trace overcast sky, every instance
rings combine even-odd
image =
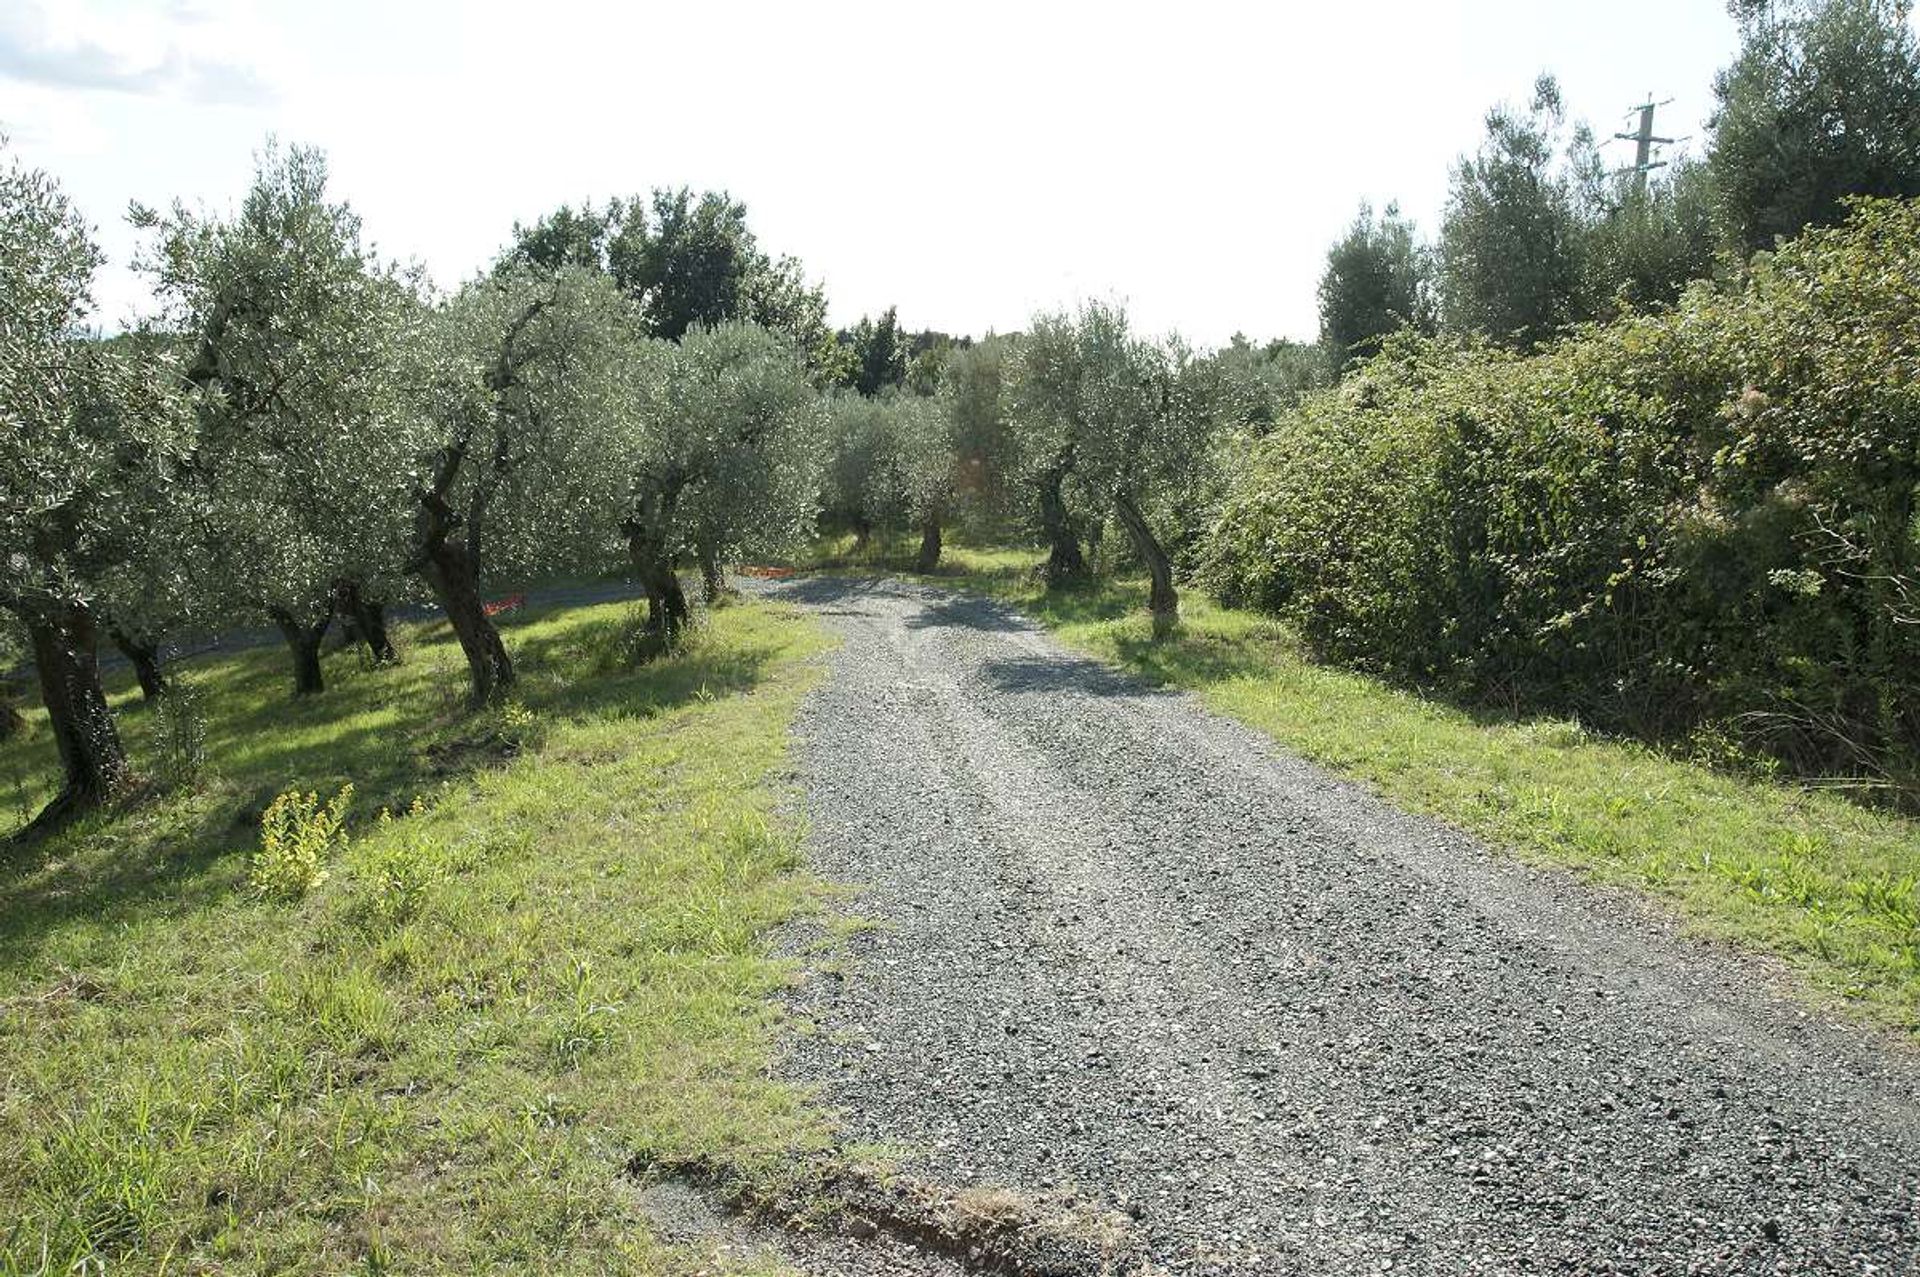
[[[1420,0],[1301,4],[967,2],[950,4],[462,3],[455,0],[121,3],[102,0],[0,0],[0,123],[26,161],[54,172],[96,227],[113,263],[98,292],[110,325],[142,304],[123,212],[129,200],[232,208],[247,185],[254,153],[270,133],[329,152],[336,195],[352,202],[383,252],[424,262],[438,283],[452,286],[490,260],[512,228],[559,203],[678,185],[724,188],[745,201],[764,247],[798,256],[826,286],[838,324],[897,303],[905,325],[974,333],[1021,327],[1033,311],[1096,296],[1125,299],[1143,327],[1213,344],[1231,335],[1312,337],[1322,256],[1362,200],[1399,202],[1429,231],[1436,225],[1452,160],[1475,145],[1489,104],[1524,99],[1540,70],[1558,74],[1572,113],[1610,135],[1648,91],[1665,100],[1658,131],[1700,137],[1714,72],[1732,57],[1736,34],[1720,0]]]

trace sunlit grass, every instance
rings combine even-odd
[[[1920,1025],[1920,824],[1794,785],[1732,775],[1629,741],[1599,738],[1564,720],[1495,720],[1312,660],[1287,626],[1268,617],[1216,607],[1195,590],[1183,593],[1183,624],[1172,638],[1155,641],[1145,610],[1145,583],[1123,581],[1049,593],[1037,581],[1038,552],[961,550],[952,555],[958,571],[941,582],[989,593],[1018,605],[1072,646],[1161,684],[1194,691],[1216,710],[1257,728],[1290,750],[1368,784],[1403,808],[1440,817],[1527,859],[1571,868],[1591,879],[1644,891],[1669,905],[1696,933],[1786,958],[1816,995],[1836,997],[1866,1016],[1915,1032]]]
[[[81,827],[0,867],[0,1272],[64,1272],[84,1261],[127,1272],[437,1271],[662,1272],[717,1270],[652,1240],[626,1170],[631,1157],[706,1158],[753,1173],[824,1143],[823,1120],[767,1075],[776,991],[788,975],[761,944],[766,929],[808,903],[813,889],[796,869],[796,830],[779,805],[786,726],[825,639],[804,617],[750,603],[721,610],[683,652],[637,670],[622,662],[626,604],[514,619],[509,636],[526,675],[514,707],[474,716],[460,708],[462,665],[442,626],[413,629],[402,668],[363,671],[349,655],[329,657],[331,691],[295,704],[276,648],[210,660],[192,671],[208,697],[211,768],[204,784]],[[305,898],[279,904],[246,885],[260,807],[285,787],[330,794],[349,779],[356,787],[350,843]],[[12,807],[27,812],[52,786],[43,720],[29,741],[0,750]],[[124,714],[136,763],[153,758],[149,710]]]

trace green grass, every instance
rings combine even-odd
[[[629,1161],[703,1159],[768,1178],[828,1141],[824,1120],[766,1072],[777,1020],[771,996],[790,975],[762,946],[767,928],[818,898],[797,865],[796,829],[780,807],[786,727],[827,640],[787,609],[751,603],[720,610],[682,653],[635,670],[624,663],[625,604],[514,618],[508,635],[524,673],[516,704],[475,716],[462,710],[464,668],[443,624],[410,629],[402,668],[363,670],[349,654],[328,658],[329,692],[295,704],[279,649],[244,652],[191,667],[207,703],[211,762],[206,778],[0,862],[0,1272],[258,1272],[713,1272],[713,1261],[654,1242],[639,1209]],[[328,851],[322,883],[291,903],[262,898],[247,886],[260,812],[280,789],[317,790],[323,801],[351,781],[350,844]],[[30,739],[0,747],[0,796],[17,822],[51,791],[51,748],[41,719]],[[115,691],[136,763],[155,768],[154,715]]]
[[[1860,806],[1841,796],[1723,772],[1633,742],[1596,738],[1573,723],[1549,720],[1494,722],[1364,676],[1314,662],[1286,625],[1256,614],[1215,607],[1196,591],[1183,592],[1183,624],[1172,638],[1155,642],[1145,610],[1145,583],[1123,581],[1049,594],[1038,584],[1033,550],[954,547],[933,580],[1002,597],[1045,624],[1065,643],[1159,684],[1195,691],[1216,711],[1243,721],[1300,755],[1361,780],[1402,808],[1440,817],[1530,861],[1567,867],[1595,881],[1643,891],[1671,908],[1698,935],[1784,958],[1797,972],[1801,991],[1912,1034],[1920,1024],[1920,823]],[[874,558],[874,567],[903,570],[905,558]],[[836,544],[841,566],[858,567]]]

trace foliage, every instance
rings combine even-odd
[[[895,307],[890,307],[876,320],[864,316],[847,338],[854,360],[851,387],[859,393],[870,397],[903,384],[907,376],[908,352],[906,339],[900,327]]]
[[[90,288],[100,256],[85,225],[52,178],[14,162],[0,137],[0,607],[13,615],[5,631],[29,639],[67,783],[43,814],[50,825],[127,788],[129,773],[115,720],[102,694],[95,663],[96,637],[103,613],[132,614],[138,601],[120,564],[150,558],[141,548],[179,530],[181,461],[191,450],[191,430],[169,391],[171,366],[165,358],[135,359],[124,345],[90,339],[80,330],[91,311]]]
[[[1584,307],[1593,317],[1612,318],[1627,310],[1673,304],[1690,282],[1714,276],[1719,235],[1711,174],[1701,162],[1683,159],[1643,182],[1626,175],[1592,197],[1601,206],[1591,217],[1583,238],[1582,260]]]
[[[747,207],[723,192],[705,192],[696,198],[690,189],[656,189],[649,197],[610,201],[604,208],[564,205],[527,227],[516,223],[513,242],[495,268],[502,273],[527,267],[550,272],[570,267],[609,275],[639,309],[641,325],[652,335],[677,341],[691,328],[731,322],[755,323],[782,335],[805,359],[815,385],[839,384],[850,358],[826,323],[826,297],[796,259],[765,254],[747,223]]]
[[[1246,382],[1232,376],[1222,361],[1198,358],[1177,338],[1155,343],[1135,336],[1121,307],[1093,302],[1074,315],[1039,315],[1021,344],[1013,411],[1036,470],[1064,463],[1085,506],[1103,514],[1110,511],[1126,530],[1134,551],[1156,581],[1150,607],[1166,623],[1178,612],[1168,537],[1178,529],[1193,529],[1212,492],[1211,448],[1224,429],[1244,424],[1250,416]]]
[[[512,244],[496,269],[509,270],[522,266],[554,271],[569,266],[592,270],[608,269],[608,247],[610,236],[616,232],[622,209],[617,203],[604,210],[596,210],[583,201],[578,209],[565,204],[529,225],[515,224]]]
[[[696,325],[712,326],[731,320],[756,322],[781,332],[811,361],[823,357],[833,340],[825,321],[825,299],[819,288],[808,283],[797,260],[766,255],[747,224],[747,206],[723,192],[704,192],[697,199],[688,188],[656,190],[646,204],[636,197],[616,207],[607,246],[607,264],[619,286],[638,302],[650,333],[674,341]]]
[[[219,616],[279,611],[303,619],[327,612],[337,579],[356,579],[377,598],[400,593],[409,518],[406,486],[412,466],[407,402],[399,357],[411,344],[417,306],[413,282],[375,260],[361,242],[360,221],[348,206],[327,200],[327,162],[318,151],[267,149],[240,210],[229,219],[198,214],[181,204],[166,218],[144,210],[135,217],[157,240],[146,260],[169,329],[186,335],[198,431],[193,461],[194,499],[206,509],[191,553],[178,558],[196,569],[194,593]]]
[[[315,791],[286,790],[277,796],[262,815],[260,844],[250,863],[249,882],[256,894],[279,900],[296,900],[323,882],[328,874],[323,864],[330,854],[348,845],[343,821],[354,790],[350,782],[323,806]]]
[[[1743,39],[1739,58],[1715,79],[1717,106],[1710,124],[1709,166],[1729,228],[1738,244],[1749,250],[1771,247],[1776,238],[1840,220],[1849,195],[1906,196],[1920,194],[1920,59],[1908,0],[1747,0],[1734,6]]]
[[[889,401],[842,393],[832,398],[828,430],[825,482],[827,515],[853,529],[862,541],[874,530],[904,520],[906,499],[894,409]]]
[[[1319,649],[1362,666],[1508,703],[1547,705],[1601,725],[1671,736],[1720,719],[1798,771],[1898,789],[1912,799],[1920,772],[1920,626],[1915,625],[1920,416],[1913,389],[1920,360],[1920,204],[1863,203],[1846,227],[1811,233],[1755,266],[1749,282],[1723,291],[1697,285],[1674,310],[1589,329],[1523,360],[1477,345],[1398,340],[1334,391],[1315,396],[1251,450],[1212,543],[1208,576],[1221,598],[1283,612]]]
[[[1219,381],[1216,393],[1222,397],[1216,415],[1222,427],[1262,433],[1292,409],[1305,394],[1325,386],[1334,374],[1334,363],[1325,345],[1278,340],[1257,346],[1236,332],[1227,345],[1205,357]]]
[[[665,377],[652,383],[637,418],[643,432],[629,444],[635,488],[685,484],[678,512],[684,523],[667,538],[674,554],[705,555],[724,561],[786,552],[810,530],[817,506],[820,461],[817,449],[825,412],[796,353],[777,334],[755,324],[733,323],[692,331],[667,355]]]
[[[127,345],[89,339],[80,329],[90,314],[92,277],[101,259],[87,228],[52,178],[13,161],[0,143],[0,333],[0,415],[0,546],[0,605],[17,610],[52,601],[101,602],[102,585],[117,560],[161,520],[177,499],[179,459],[191,447],[191,431],[167,396],[168,365],[163,352],[147,351],[142,359]]]
[[[1538,343],[1582,316],[1581,289],[1579,174],[1561,163],[1564,117],[1558,85],[1550,76],[1540,77],[1528,112],[1498,106],[1486,116],[1486,136],[1478,153],[1456,163],[1442,225],[1438,256],[1439,319],[1451,333],[1478,333],[1523,347]],[[1577,133],[1572,141],[1577,149],[1586,140]]]
[[[416,365],[409,378],[419,389],[412,431],[410,565],[428,579],[468,658],[470,701],[482,705],[511,686],[516,673],[504,643],[482,604],[481,583],[489,573],[535,574],[574,567],[604,548],[614,473],[615,416],[620,402],[620,358],[632,348],[638,318],[606,274],[565,266],[554,272],[519,267],[472,283],[439,309],[409,352]]]
[[[911,335],[907,343],[907,363],[904,386],[914,394],[933,395],[944,384],[948,366],[952,358],[972,347],[973,341],[968,337],[959,337],[933,330],[922,330]]]
[[[1018,359],[1012,338],[990,336],[982,342],[947,351],[939,389],[951,421],[955,487],[962,508],[985,521],[1002,520],[1017,513],[1024,513],[1025,492],[1020,489],[1022,440],[1011,417],[1011,381]]]
[[[721,192],[706,192],[696,200],[688,188],[654,191],[649,211],[637,198],[631,201],[609,247],[611,270],[620,287],[638,301],[650,331],[657,336],[675,340],[696,324],[710,325],[742,316],[749,279],[760,261],[756,241],[746,224],[746,206]]]
[[[1354,360],[1376,354],[1381,338],[1407,325],[1428,333],[1433,329],[1432,255],[1418,242],[1413,224],[1402,216],[1396,204],[1389,204],[1377,220],[1369,205],[1364,204],[1346,234],[1330,248],[1318,289],[1320,337],[1337,374]]]
[[[434,513],[444,505],[451,536],[484,546],[483,569],[522,577],[575,567],[604,545],[604,486],[612,407],[617,403],[619,358],[630,346],[632,310],[603,275],[570,267],[555,272],[511,271],[470,283],[437,312],[414,346],[417,366],[408,374],[424,391],[410,437],[413,455],[404,470],[416,480],[407,507]],[[408,539],[416,559],[424,529],[415,523]]]
[[[923,528],[942,525],[952,512],[956,499],[957,465],[956,435],[957,421],[952,400],[947,396],[931,398],[906,393],[890,404],[896,436],[902,498],[907,519],[913,525]]]
[[[689,617],[675,568],[688,556],[700,563],[711,603],[722,591],[724,565],[746,555],[784,552],[811,528],[819,492],[820,402],[795,351],[778,336],[752,323],[692,328],[679,343],[647,342],[629,348],[622,363],[622,406],[612,417],[619,439],[606,469],[617,485],[606,504],[648,595],[655,638],[669,638]]]

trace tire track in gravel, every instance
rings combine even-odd
[[[882,925],[854,939],[849,969],[809,979],[796,1005],[824,1031],[800,1038],[786,1069],[843,1112],[847,1139],[906,1148],[910,1168],[954,1183],[1074,1188],[1137,1217],[1159,1264],[1175,1272],[1908,1272],[1920,1267],[1915,1057],[1869,1032],[1828,1023],[1769,992],[1759,966],[1674,938],[1662,923],[1608,895],[1491,856],[1455,829],[1397,812],[1177,694],[1150,690],[1062,650],[1035,627],[992,602],[898,582],[815,578],[766,589],[813,610],[845,639],[795,728],[814,867],[858,889],[851,910]]]

